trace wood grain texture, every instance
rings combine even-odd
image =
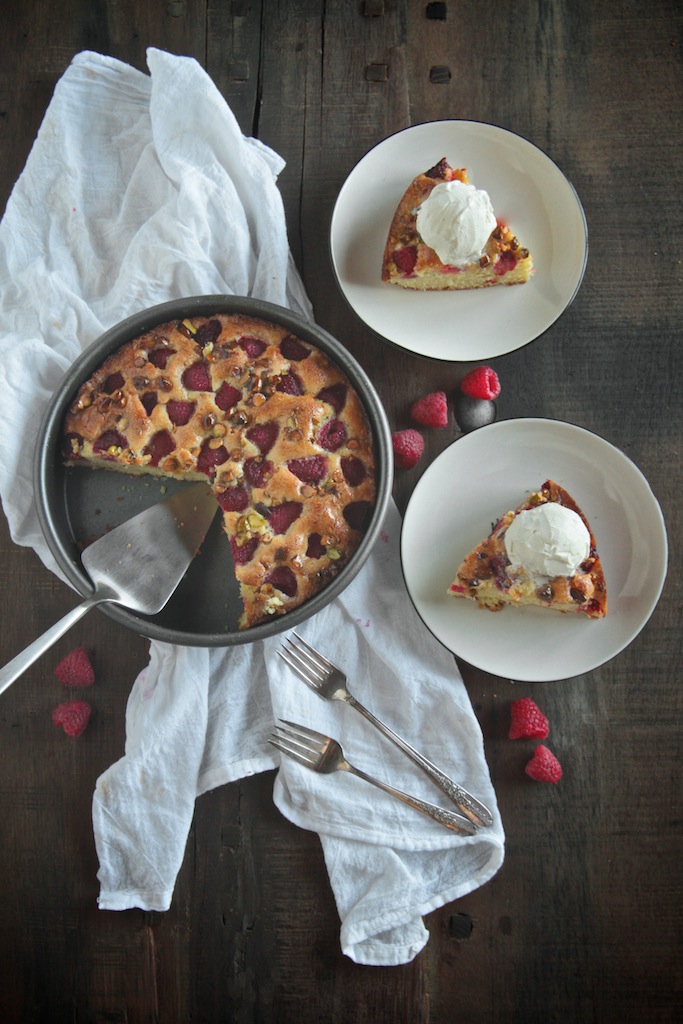
[[[100,912],[90,809],[96,778],[123,753],[125,705],[132,681],[147,661],[147,644],[95,611],[0,698],[0,1012],[7,1022],[258,1022],[262,1024],[448,1024],[461,1020],[503,1024],[623,1024],[625,1020],[670,1024],[681,1009],[681,630],[680,626],[681,290],[681,10],[670,0],[565,0],[486,4],[485,23],[477,0],[446,0],[439,17],[427,18],[427,4],[403,0],[231,0],[64,0],[59,4],[10,0],[0,23],[0,210],[21,171],[56,83],[74,54],[85,48],[108,53],[144,70],[148,45],[194,57],[209,71],[247,135],[254,134],[286,159],[280,181],[290,242],[320,323],[351,349],[369,373],[384,402],[394,430],[407,425],[411,400],[439,387],[452,394],[468,367],[418,358],[384,343],[348,308],[335,283],[326,241],[334,201],[350,169],[383,137],[421,121],[455,117],[490,122],[520,134],[545,151],[572,181],[585,208],[591,244],[587,272],[576,300],[544,337],[494,362],[503,384],[498,417],[536,416],[570,420],[598,433],[629,455],[646,475],[663,509],[672,543],[670,573],[660,603],[639,637],[611,663],[585,676],[534,687],[459,665],[479,720],[507,834],[506,863],[487,886],[427,916],[431,942],[413,963],[397,968],[358,968],[339,951],[339,923],[318,839],[286,822],[272,804],[272,772],[224,787],[200,797],[171,909],[166,913]],[[32,552],[14,544],[0,523],[0,650],[3,663],[77,602],[76,597],[44,568]],[[67,741],[49,719],[62,690],[51,674],[58,658],[76,644],[93,649],[98,676],[94,718],[79,741]],[[566,771],[560,787],[539,786],[522,774],[529,748],[507,740],[510,700],[527,694],[539,700],[551,721],[553,746]],[[426,432],[426,452],[418,468],[396,476],[395,497],[402,510],[426,465],[456,436],[452,420],[447,430]]]

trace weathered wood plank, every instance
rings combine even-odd
[[[661,1024],[675,1020],[680,989],[680,657],[680,552],[675,547],[665,595],[642,634],[608,666],[570,682],[528,686],[461,666],[482,729],[508,837],[506,861],[498,876],[482,889],[429,915],[430,943],[413,964],[391,969],[357,967],[339,951],[339,923],[318,839],[283,820],[271,802],[272,772],[200,797],[171,911],[165,914],[99,912],[90,804],[96,779],[123,752],[125,704],[133,678],[146,662],[147,644],[95,612],[0,699],[0,921],[0,1006],[7,1021],[222,1021],[443,1024],[452,1020],[620,1024],[629,1017]],[[334,281],[327,245],[329,220],[339,188],[357,161],[386,135],[423,120],[465,118],[493,122],[518,133],[545,150],[575,184],[588,218],[591,258],[578,298],[543,339],[495,361],[503,384],[498,417],[535,416],[575,421],[618,445],[644,471],[661,503],[673,537],[680,521],[680,199],[680,15],[664,0],[622,7],[585,1],[489,6],[485,26],[475,0],[434,4],[381,0],[321,4],[316,0],[188,0],[43,3],[10,4],[0,24],[0,202],[3,206],[27,156],[56,82],[76,52],[91,47],[144,69],[148,45],[193,56],[208,68],[246,134],[254,134],[287,160],[280,181],[292,248],[320,323],[347,344],[374,379],[394,428],[407,425],[409,403],[427,390],[454,390],[466,367],[422,360],[384,344],[348,309]],[[47,572],[32,553],[13,544],[0,522],[0,649],[4,662],[76,602],[76,596]],[[52,674],[54,663],[77,642],[95,650],[94,720],[76,744],[54,729],[49,714],[64,693]],[[560,787],[540,787],[522,774],[529,747],[506,739],[510,700],[534,695],[551,719],[552,743],[566,770]],[[395,496],[402,509],[423,469],[456,436],[454,425],[429,433],[421,466],[396,477]],[[437,540],[448,523],[429,524]]]

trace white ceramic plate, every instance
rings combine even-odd
[[[572,186],[549,157],[532,144],[507,130],[479,122],[451,120],[418,124],[384,140],[361,159],[342,186],[333,211],[330,238],[332,261],[340,288],[357,315],[379,335],[412,352],[442,360],[465,361],[489,359],[515,350],[538,337],[555,322],[574,298],[583,277],[587,256],[587,229],[583,208]],[[453,167],[465,167],[473,184],[489,193],[496,215],[508,223],[534,257],[535,273],[530,281],[524,285],[454,292],[415,292],[382,283],[380,276],[383,252],[390,223],[401,196],[413,178],[445,157]]]
[[[574,425],[548,419],[521,419],[497,422],[461,437],[445,450],[423,474],[409,502],[402,527],[401,554],[407,589],[424,623],[446,647],[472,665],[499,676],[522,681],[539,682],[568,678],[593,670],[619,653],[639,634],[657,604],[666,575],[667,537],[661,509],[641,471],[620,451],[596,435]],[[462,558],[487,535],[491,527],[505,511],[516,506],[528,492],[538,489],[550,477],[573,495],[591,525],[604,568],[608,595],[608,615],[599,621],[535,608],[505,608],[495,614],[479,608],[474,602],[450,597],[447,591]]]

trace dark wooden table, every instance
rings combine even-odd
[[[498,418],[537,416],[568,420],[598,433],[625,452],[643,470],[663,508],[672,545],[668,583],[651,620],[627,650],[595,672],[538,689],[460,666],[481,726],[507,834],[506,862],[485,887],[427,917],[431,940],[414,962],[395,968],[358,967],[340,953],[337,916],[317,837],[285,822],[271,803],[272,773],[227,786],[200,798],[171,910],[166,913],[100,912],[90,805],[96,779],[123,751],[125,705],[132,681],[147,659],[147,644],[98,612],[88,617],[0,699],[0,1019],[9,1022],[333,1022],[339,1024],[458,1021],[573,1024],[674,1021],[681,1008],[681,870],[680,418],[683,140],[680,7],[670,0],[532,0],[528,3],[385,0],[262,2],[255,0],[7,0],[0,21],[0,200],[3,206],[20,173],[54,88],[75,53],[91,48],[144,69],[147,45],[198,58],[216,82],[247,134],[259,137],[287,160],[280,180],[293,252],[321,325],[344,340],[376,382],[394,429],[405,425],[408,397],[441,387],[453,393],[466,367],[422,359],[386,345],[357,319],[337,289],[328,254],[328,225],[336,194],[355,163],[382,138],[413,123],[444,118],[474,119],[509,128],[544,150],[573,182],[586,208],[591,256],[576,301],[540,340],[493,361],[503,385]],[[3,517],[0,570],[3,663],[76,603],[73,594],[44,569],[33,552],[12,544]],[[538,694],[562,737],[565,777],[559,787],[521,784],[515,747],[504,741],[511,698]],[[50,723],[56,658],[78,643],[96,649],[100,678],[96,716],[79,741],[68,742]],[[395,496],[402,509],[425,466],[453,439],[455,429],[427,432],[427,451],[418,469],[396,475]]]

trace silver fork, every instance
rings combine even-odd
[[[269,741],[275,747],[299,763],[314,771],[325,774],[341,771],[346,771],[370,783],[430,817],[449,829],[467,835],[476,834],[477,828],[468,818],[407,794],[369,775],[352,765],[346,758],[340,744],[335,740],[315,730],[284,720],[287,729],[277,725]]]
[[[288,647],[277,652],[293,671],[320,697],[327,700],[341,700],[358,711],[419,766],[473,824],[486,827],[492,824],[493,818],[489,809],[461,786],[448,777],[437,767],[398,735],[366,708],[349,692],[345,674],[293,630],[297,643],[287,636]]]

